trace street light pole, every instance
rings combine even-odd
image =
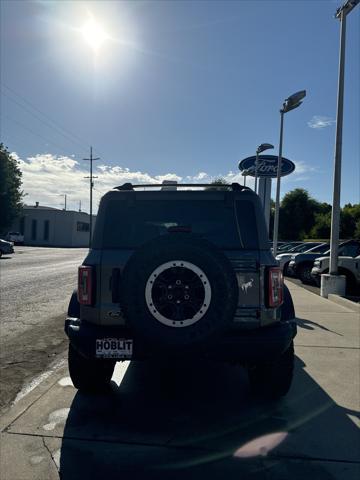
[[[283,108],[280,112],[280,130],[279,149],[277,171],[276,191],[275,212],[274,218],[273,239],[273,254],[276,258],[277,253],[278,239],[279,216],[280,194],[280,182],[281,176],[282,156],[283,134],[283,127],[284,111]]]
[[[280,125],[280,131],[279,150],[277,170],[276,198],[275,207],[274,227],[273,236],[273,253],[275,257],[277,254],[278,237],[279,219],[280,195],[280,184],[282,161],[283,130],[284,114],[300,106],[304,97],[306,96],[306,91],[302,90],[293,94],[284,101],[282,108],[280,111],[281,118]]]
[[[321,295],[327,297],[329,293],[345,294],[346,279],[338,276],[338,254],[340,221],[340,203],[341,181],[342,143],[343,117],[344,85],[345,59],[346,27],[346,16],[359,4],[360,0],[348,0],[343,6],[338,9],[335,15],[340,21],[340,43],[339,62],[338,85],[335,147],[334,164],[333,191],[332,213],[331,220],[330,255],[329,274],[321,276]]]
[[[333,195],[331,225],[330,254],[330,258],[329,273],[332,275],[337,275],[338,269],[338,250],[339,236],[340,214],[340,199],[341,177],[342,143],[343,113],[344,83],[345,49],[346,21],[346,15],[342,10],[340,17],[341,26],[340,31],[340,51],[339,66],[338,89],[337,107],[336,128],[335,154],[334,161]]]
[[[259,153],[260,153],[266,150],[274,148],[274,146],[270,144],[266,143],[262,143],[264,144],[259,145],[256,150],[255,170],[255,187],[254,189],[255,193],[258,193],[258,169]]]
[[[333,203],[331,223],[330,256],[330,260],[329,271],[330,275],[337,275],[338,271],[338,251],[339,237],[340,215],[340,200],[341,178],[342,144],[343,114],[344,88],[345,55],[346,33],[346,16],[359,2],[359,0],[353,0],[345,3],[337,12],[335,17],[340,19],[340,44],[339,65],[338,88],[337,108],[336,127],[336,138],[335,147],[334,168],[333,191]]]

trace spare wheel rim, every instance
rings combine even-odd
[[[178,328],[186,327],[194,324],[203,318],[209,307],[211,300],[211,286],[208,278],[202,269],[190,262],[182,260],[173,260],[160,265],[150,274],[145,287],[145,298],[148,309],[152,316],[161,323],[167,326]]]

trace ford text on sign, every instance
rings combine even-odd
[[[277,178],[277,171],[278,157],[273,155],[260,155],[258,158],[258,177],[266,177]],[[256,156],[252,156],[244,159],[239,163],[239,169],[242,171],[246,170],[248,175],[255,176],[255,172]],[[291,174],[295,169],[295,164],[291,161],[283,157],[282,156],[281,172],[281,176],[285,176]]]

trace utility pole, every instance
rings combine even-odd
[[[94,178],[98,178],[95,176],[93,176],[93,161],[99,160],[100,158],[99,157],[95,158],[93,158],[93,151],[91,146],[90,149],[90,158],[88,158],[82,159],[90,162],[90,176],[84,178],[89,178],[90,196],[90,209],[89,240],[89,248],[91,248],[92,238],[92,192],[94,184],[93,181]]]
[[[81,199],[79,202],[79,212],[81,212]]]
[[[68,195],[64,194],[64,209],[66,212],[67,208],[67,196]]]

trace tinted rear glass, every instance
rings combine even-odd
[[[163,200],[138,200],[134,203],[112,201],[107,205],[103,236],[103,248],[135,248],[156,237],[163,234],[168,234],[169,230],[182,227],[210,241],[219,247],[227,249],[241,248],[241,244],[234,211],[231,205],[227,206],[223,201],[208,201],[204,199],[191,201]],[[255,223],[254,217],[250,220]]]
[[[315,247],[308,252],[309,253],[324,253],[329,249],[329,245],[327,244],[321,246]]]

